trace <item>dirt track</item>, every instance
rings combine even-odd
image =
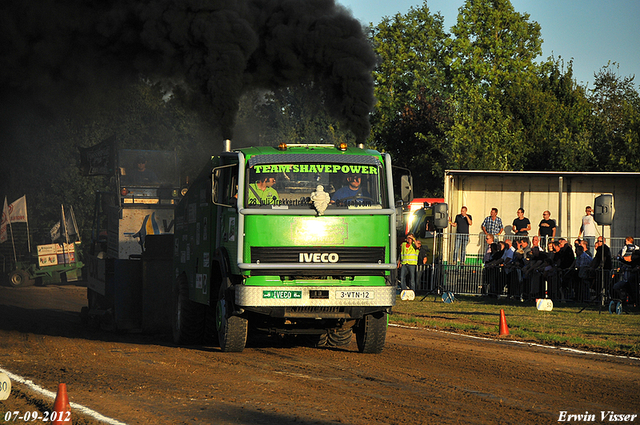
[[[80,323],[78,312],[86,303],[84,287],[70,285],[13,289],[0,286],[0,367],[26,378],[54,392],[61,381],[67,384],[69,399],[117,420],[130,424],[181,424],[204,423],[227,424],[332,424],[417,424],[421,423],[470,424],[557,424],[561,410],[571,414],[593,413],[599,423],[602,411],[640,414],[640,360],[578,354],[499,341],[489,341],[419,329],[389,328],[385,351],[379,355],[358,354],[354,343],[345,349],[316,349],[288,344],[275,338],[254,338],[242,354],[221,353],[217,347],[177,347],[170,344],[168,336],[123,335],[94,330]],[[43,402],[23,385],[15,384],[10,399],[0,403],[0,422],[7,410],[50,409],[52,402]],[[97,423],[74,414],[74,423]]]

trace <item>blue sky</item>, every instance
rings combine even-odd
[[[573,58],[574,78],[579,82],[593,89],[594,73],[611,61],[619,64],[618,72],[620,76],[636,75],[635,86],[639,90],[640,68],[640,0],[511,0],[515,10],[520,13],[529,13],[531,21],[540,23],[543,42],[541,60],[550,56],[561,57],[567,62]],[[404,14],[412,7],[422,7],[423,1],[417,0],[335,0],[350,10],[355,18],[365,23],[378,24],[384,16],[392,16],[398,13]],[[458,9],[464,4],[464,0],[428,0],[427,4],[431,13],[440,12],[444,18],[445,29],[448,31],[456,22]]]

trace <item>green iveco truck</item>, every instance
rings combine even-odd
[[[318,346],[340,346],[349,344],[354,333],[360,353],[379,353],[384,348],[387,326],[387,317],[396,299],[396,220],[390,156],[376,151],[339,145],[281,145],[277,147],[255,147],[232,150],[227,140],[224,152],[212,158],[175,209],[174,251],[173,338],[177,344],[192,344],[216,334],[222,351],[237,352],[244,350],[248,332],[264,332],[280,335],[290,335]]]

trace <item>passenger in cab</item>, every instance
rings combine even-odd
[[[351,199],[367,198],[371,198],[369,192],[361,186],[362,178],[360,174],[350,174],[347,178],[347,185],[339,189],[333,194],[332,198],[332,202],[341,201],[345,201]]]

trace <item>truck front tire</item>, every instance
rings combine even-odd
[[[368,353],[375,354],[380,353],[383,349],[385,344],[387,328],[387,312],[376,312],[378,313],[368,314],[361,319],[359,324],[355,329],[356,338],[358,349],[361,353]]]
[[[233,315],[234,310],[233,305],[233,293],[230,288],[230,281],[226,279],[221,283],[216,310],[216,325],[220,347],[223,352],[242,352],[246,345],[248,329],[248,320],[242,316]]]

